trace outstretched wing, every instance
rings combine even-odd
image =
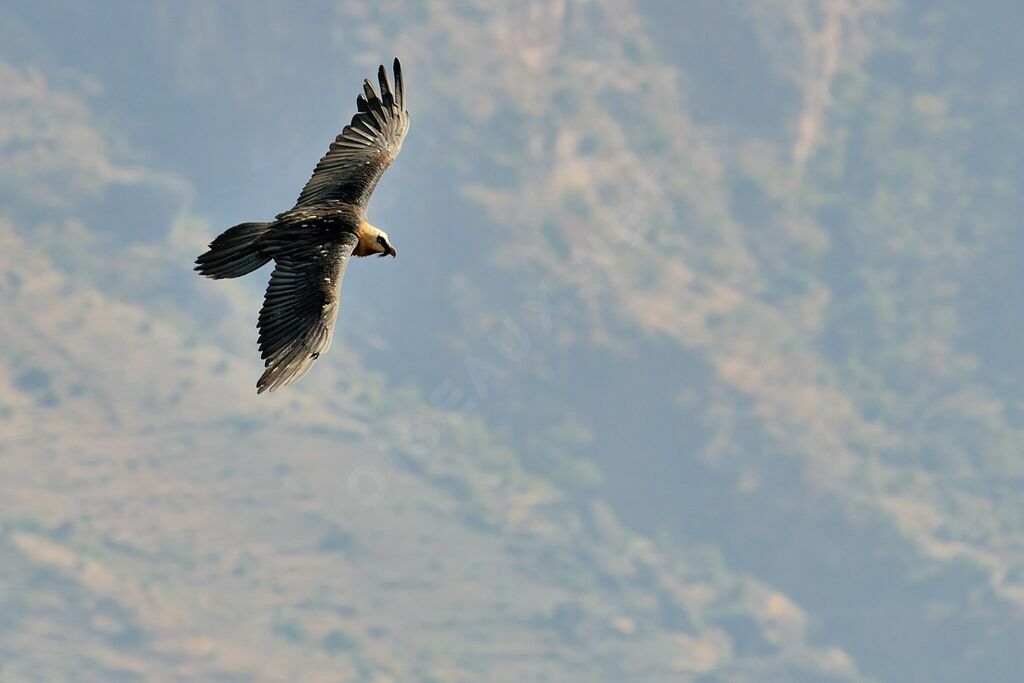
[[[258,393],[289,385],[305,375],[318,357],[330,347],[339,306],[340,286],[348,260],[358,241],[356,234],[344,233],[345,241],[322,244],[307,244],[276,257],[276,264],[266,291],[264,305],[259,315],[259,345],[266,369],[257,384]]]
[[[328,152],[319,162],[296,202],[296,208],[334,200],[366,206],[380,178],[397,156],[409,126],[409,117],[405,107],[403,77],[398,58],[394,62],[394,92],[390,88],[384,66],[379,66],[378,77],[381,94],[377,94],[368,80],[364,80],[363,93],[357,97],[357,113],[332,144]]]

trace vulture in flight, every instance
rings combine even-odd
[[[341,282],[350,256],[397,255],[387,234],[366,221],[366,208],[378,181],[397,156],[409,126],[409,116],[406,110],[401,67],[397,57],[394,62],[394,89],[390,86],[384,65],[378,69],[379,95],[368,80],[364,80],[362,93],[357,98],[357,112],[318,163],[292,209],[277,215],[274,221],[242,223],[224,231],[196,261],[195,270],[206,277],[217,279],[242,277],[273,260],[275,264],[258,319],[259,346],[266,369],[256,384],[258,393],[287,386],[304,376],[319,356],[329,349],[338,312]]]

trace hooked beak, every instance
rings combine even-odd
[[[381,253],[379,257],[384,257],[388,255],[395,257],[397,256],[397,252],[392,246],[388,246],[387,250]]]

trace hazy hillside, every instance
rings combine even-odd
[[[550,0],[410,4],[386,1],[309,5],[188,3],[10,4],[0,18],[0,474],[0,680],[651,681],[1013,681],[1024,663],[1024,528],[1020,512],[1023,385],[1016,354],[1024,321],[1019,263],[1024,93],[1019,76],[1018,5],[881,1],[661,2]],[[356,262],[347,274],[337,344],[300,386],[258,398],[254,322],[264,281],[203,282],[189,271],[192,257],[223,227],[286,209],[351,108],[359,80],[396,53],[407,67],[413,125],[400,160],[381,184],[370,213],[403,254],[396,262]]]

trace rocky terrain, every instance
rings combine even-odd
[[[247,4],[244,12],[209,2],[0,7],[0,520],[0,681],[687,681],[1015,681],[1024,603],[1020,449],[1024,390],[1016,354],[1024,320],[1018,264],[1022,128],[1017,5],[879,1],[629,2],[624,0],[410,3]],[[403,256],[392,263],[358,262],[348,271],[336,344],[300,386],[258,398],[254,320],[263,281],[205,282],[191,274],[191,259],[220,228],[286,209],[352,105],[358,80],[396,53],[406,66],[413,123],[404,151],[376,193],[370,220],[388,230]]]

